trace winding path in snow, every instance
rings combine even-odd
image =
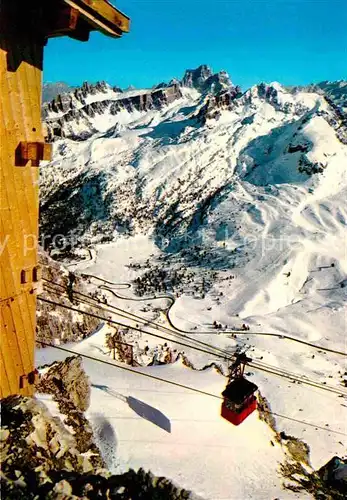
[[[210,335],[212,331],[198,331],[192,332],[178,328],[173,322],[170,316],[170,313],[175,303],[175,299],[170,295],[164,295],[144,298],[126,297],[118,294],[113,287],[123,286],[123,289],[129,289],[132,285],[129,283],[118,283],[112,282],[98,276],[90,274],[83,274],[83,276],[95,279],[103,282],[104,284],[98,286],[99,289],[106,290],[120,300],[126,300],[139,302],[144,301],[161,300],[165,300],[169,301],[169,306],[163,311],[170,326],[175,332],[170,331],[170,333],[178,332],[186,336],[186,334],[190,335],[203,334]],[[254,332],[238,330],[229,330],[222,333],[226,335],[247,335],[268,336],[299,343],[315,349],[333,353],[338,355],[347,356],[346,352],[335,350],[306,341],[299,338],[282,334],[270,332]],[[149,323],[160,329],[171,330],[153,321],[149,321],[133,313],[130,313],[120,308],[116,308],[126,314],[130,315],[143,322]]]

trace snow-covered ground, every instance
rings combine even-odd
[[[221,400],[139,375],[138,372],[161,378],[219,396],[224,387],[225,379],[212,368],[202,372],[193,371],[179,362],[172,365],[138,369],[135,374],[90,360],[84,360],[84,366],[91,380],[92,388],[91,405],[87,413],[94,430],[97,442],[111,471],[124,471],[130,466],[134,468],[143,467],[159,475],[165,475],[183,487],[190,489],[204,498],[213,500],[287,498],[306,498],[302,494],[298,495],[282,490],[283,479],[279,472],[279,464],[285,461],[284,449],[276,442],[274,432],[254,413],[240,426],[236,428],[220,416]],[[100,331],[89,339],[74,347],[75,351],[94,355],[103,349],[104,334]],[[48,348],[37,353],[37,363],[42,364],[65,357],[64,353]],[[47,396],[39,396],[54,414],[58,413],[55,405]]]
[[[128,466],[149,468],[156,474],[166,476],[206,498],[231,500],[251,498],[295,498],[294,494],[282,489],[283,478],[279,474],[279,463],[285,460],[283,449],[277,444],[273,445],[274,433],[254,413],[238,428],[220,418],[220,399],[206,396],[85,359],[84,365],[92,383],[92,397],[88,417],[92,423],[99,443],[112,470],[125,470]],[[182,295],[171,310],[173,323],[188,332],[194,326],[211,333],[197,335],[191,332],[190,337],[226,349],[244,343],[248,346],[248,353],[255,360],[339,388],[345,361],[344,357],[312,348],[289,339],[255,335],[256,330],[289,333],[295,338],[326,346],[343,348],[343,319],[339,325],[333,313],[324,319],[327,330],[319,330],[318,326],[325,316],[317,317],[316,335],[305,333],[314,331],[310,315],[300,321],[300,327],[294,332],[286,327],[286,316],[284,312],[259,315],[250,332],[238,334],[236,340],[222,334],[216,334],[210,327],[213,317],[230,325],[238,318],[228,315],[228,298],[223,298],[223,304],[216,305],[215,298],[221,289],[227,297],[228,287],[223,280],[217,281],[214,289],[201,300]],[[279,430],[304,440],[310,445],[312,467],[318,468],[327,462],[332,455],[344,455],[347,443],[346,411],[347,399],[322,389],[292,382],[285,378],[254,369],[250,365],[247,376],[258,385],[262,393],[270,402]],[[94,274],[119,283],[128,283],[137,273],[126,266],[134,262],[143,262],[158,255],[158,250],[149,238],[138,236],[131,239],[124,239],[112,244],[97,246],[91,261],[81,263],[76,267],[83,273]],[[224,388],[227,379],[211,368],[203,372],[191,370],[178,361],[175,365],[140,368],[134,370],[177,382],[218,396]],[[105,335],[108,330],[106,326],[80,344],[68,345],[67,349],[113,362],[106,354]],[[141,302],[118,299],[105,292],[109,302],[127,313],[132,312],[146,318],[153,317],[140,311],[143,305],[165,308],[165,300],[145,300]],[[184,351],[196,367],[201,367],[212,361],[221,362],[219,358],[184,347]],[[51,360],[64,358],[65,354],[55,350],[45,349],[37,352],[37,364],[43,364]],[[175,340],[175,336],[147,326],[144,330],[165,336],[169,345],[183,349]],[[134,326],[140,321],[113,313],[113,319]],[[153,346],[165,342],[144,334],[140,342]],[[131,289],[120,289],[119,294],[125,297],[135,297]],[[327,336],[339,332],[342,338],[336,337],[336,344],[328,341]],[[289,307],[288,317],[295,316]],[[305,498],[301,493],[297,498]]]

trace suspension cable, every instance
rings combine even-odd
[[[219,354],[194,346],[163,337],[154,333],[142,330],[139,328],[133,327],[120,322],[105,318],[99,315],[85,311],[82,311],[73,307],[38,296],[38,300],[76,312],[85,315],[113,324],[134,330],[167,341],[172,341],[178,344],[184,345],[186,347],[211,355],[221,358],[227,361],[234,361],[235,357],[231,358],[227,353]],[[330,392],[338,394],[341,396],[347,396],[347,393],[344,392],[333,386],[329,386],[326,384],[321,384],[318,382],[310,381],[309,379],[299,378],[295,374],[285,373],[281,373],[281,371],[276,369],[274,370],[275,367],[262,367],[257,361],[257,365],[253,368],[263,371],[282,377],[286,378]]]
[[[79,352],[68,349],[41,341],[39,341],[40,344],[74,355],[80,356],[89,360],[94,361],[126,371],[152,379],[182,388],[206,396],[212,397],[216,399],[223,400],[221,396],[189,386],[170,380],[159,377],[137,370],[132,369],[128,367],[120,365],[107,361],[88,355],[79,353]],[[347,434],[325,427],[319,426],[315,424],[283,415],[267,410],[261,409],[264,412],[280,418],[286,419],[322,430],[336,434],[347,436]]]

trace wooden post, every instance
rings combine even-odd
[[[44,143],[41,119],[41,102],[43,49],[47,38],[66,35],[82,41],[88,40],[90,31],[97,30],[116,38],[129,29],[129,18],[105,0],[49,0],[0,0],[0,219],[0,334],[0,398],[13,394],[32,395],[36,375],[34,359],[36,324],[36,294],[40,287],[41,275],[37,260],[39,195],[38,190],[39,171],[38,167],[41,160],[50,160],[51,146]]]
[[[1,365],[0,382],[0,397],[15,394],[29,395],[33,393],[34,369],[36,290],[39,284],[38,277],[37,247],[38,239],[38,164],[45,149],[41,126],[41,82],[44,39],[36,40],[26,33],[9,32],[2,17],[0,36],[0,152],[1,169],[0,190],[1,228],[0,251],[0,289],[1,327],[0,360]],[[1,16],[5,15],[2,9]]]

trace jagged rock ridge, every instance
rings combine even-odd
[[[189,87],[176,84],[158,89],[136,90],[114,96],[114,90],[102,82],[92,91],[85,85],[77,107],[75,96],[70,96],[70,105],[60,108],[63,114],[55,119],[51,113],[48,123],[52,134],[66,136],[57,141],[53,163],[42,169],[41,196],[42,229],[44,233],[59,233],[66,235],[76,230],[77,236],[86,236],[85,243],[96,241],[110,241],[118,235],[152,231],[159,242],[164,238],[178,237],[196,232],[216,206],[229,196],[235,180],[245,180],[256,185],[289,182],[305,182],[313,175],[323,173],[333,159],[335,153],[347,144],[346,115],[326,96],[319,93],[304,91],[288,91],[278,83],[257,85],[243,93],[235,85],[214,94],[213,83],[208,84],[211,91],[197,90],[213,80],[220,81],[220,74],[214,75],[208,67],[202,66],[196,70],[188,70],[182,81]],[[70,218],[64,217],[66,205],[69,207]],[[321,136],[330,137],[324,145]],[[57,102],[46,109],[58,106]]]
[[[155,89],[146,93],[141,93],[122,97],[123,93],[116,99],[107,99],[105,89],[104,82],[93,87],[93,92],[89,94],[86,86],[76,90],[73,95],[69,94],[59,96],[44,108],[44,117],[46,118],[47,132],[47,140],[51,141],[56,137],[65,137],[79,140],[91,137],[97,130],[92,124],[90,119],[94,118],[98,115],[102,115],[107,112],[112,116],[116,116],[123,111],[130,114],[136,112],[146,112],[150,110],[161,109],[182,96],[180,89],[178,85],[173,85],[163,89]],[[103,94],[105,94],[105,99],[87,104],[85,100],[86,95],[90,96],[94,95],[94,89],[98,89]],[[77,136],[70,125],[71,122],[79,124],[82,129]],[[63,114],[56,119],[49,116],[51,112]],[[75,106],[76,101],[80,103],[80,107]]]
[[[47,82],[43,84],[42,93],[42,102],[45,103],[52,101],[58,94],[62,94],[67,93],[73,91],[73,87],[64,82]]]

